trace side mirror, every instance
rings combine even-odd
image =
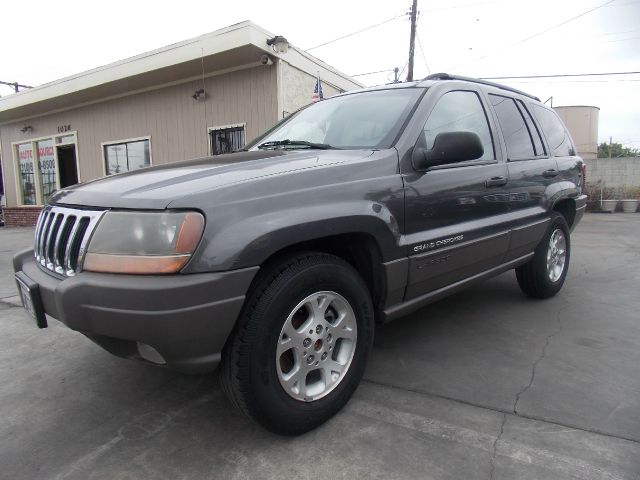
[[[414,149],[412,161],[415,169],[422,171],[434,166],[461,162],[478,159],[484,154],[484,149],[480,138],[476,133],[463,131],[447,132],[439,133],[436,137],[432,148],[428,150],[417,145]]]

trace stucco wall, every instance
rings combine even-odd
[[[640,158],[636,157],[627,157],[623,158],[585,159],[587,170],[587,184],[594,185],[601,181],[606,188],[635,187],[640,187]]]
[[[316,77],[292,66],[284,61],[281,63],[283,83],[282,95],[283,107],[279,117],[283,119],[283,114],[290,114],[311,102],[316,83]],[[333,96],[341,92],[338,88],[330,84],[322,78],[322,71],[320,73],[324,98]]]
[[[207,97],[206,101],[196,101],[191,98],[195,90],[202,88],[202,81],[195,81],[145,92],[10,124],[0,125],[1,156],[7,206],[17,205],[12,143],[57,134],[57,127],[61,125],[71,125],[71,130],[77,131],[79,170],[80,181],[91,180],[103,176],[101,143],[147,136],[151,136],[151,153],[153,165],[208,155],[207,128],[246,122],[246,136],[247,142],[269,127],[278,120],[277,92],[277,72],[275,66],[261,66],[212,77],[205,79]],[[19,130],[27,124],[33,127],[33,132],[25,134]]]

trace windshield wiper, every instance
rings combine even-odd
[[[310,142],[301,140],[296,140],[284,139],[286,140],[271,141],[265,142],[257,146],[258,149],[264,149],[275,148],[284,146],[301,147],[305,147],[311,149],[333,149],[337,148],[327,144]]]

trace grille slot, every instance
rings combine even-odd
[[[80,269],[88,241],[95,227],[105,211],[85,210],[54,206],[46,206],[40,214],[35,231],[34,254],[36,259],[44,268],[64,276],[74,276]]]

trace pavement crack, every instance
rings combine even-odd
[[[507,414],[502,412],[502,419],[499,434],[497,435],[492,447],[492,452],[490,460],[490,473],[489,480],[494,480],[495,468],[495,461],[497,450],[498,442],[500,441],[504,431],[505,424],[507,419]]]
[[[20,306],[7,302],[4,301],[0,299],[0,306],[1,306],[7,309],[14,308],[21,308]],[[9,298],[8,296],[7,298]]]
[[[519,416],[518,409],[518,405],[522,396],[530,389],[534,381],[539,363],[543,360],[546,355],[546,352],[552,338],[562,332],[561,313],[567,306],[563,306],[558,309],[556,316],[557,328],[545,338],[545,342],[542,348],[539,356],[534,362],[532,366],[530,378],[528,384],[523,387],[516,395],[513,407],[513,413]]]

